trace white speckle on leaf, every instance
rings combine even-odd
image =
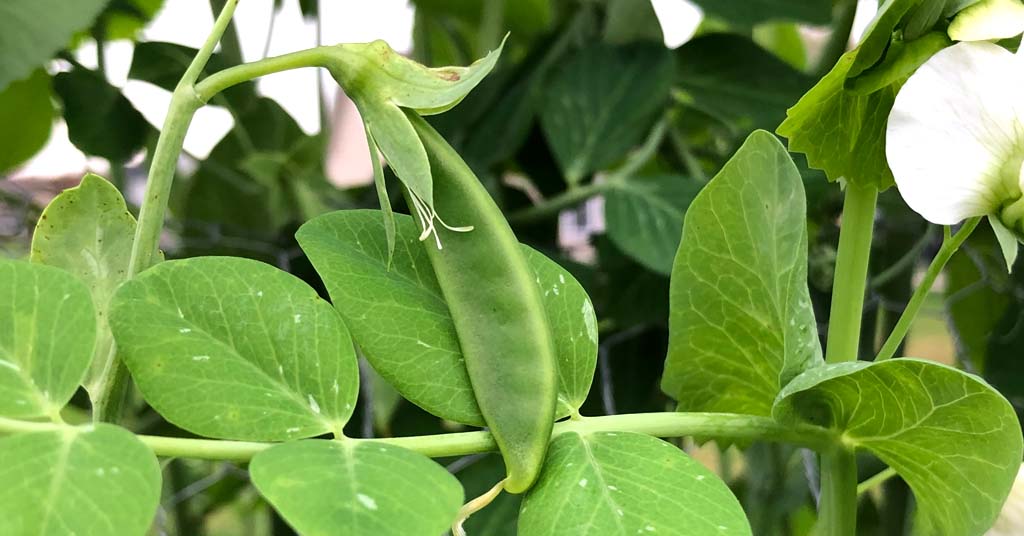
[[[256,296],[258,297],[262,297],[263,295],[263,291],[257,291]]]
[[[705,478],[705,476],[703,475],[698,475],[694,478],[698,481],[703,481]]]
[[[578,484],[581,488],[585,488],[587,485],[588,481],[585,477],[578,482]]]
[[[313,412],[317,414],[321,414],[321,409],[319,405],[311,394],[307,396],[308,398],[309,405]]]
[[[619,509],[617,509],[616,512],[618,516],[623,517],[624,515],[624,514],[623,510]]]
[[[609,490],[614,491],[618,491],[618,489],[616,486],[612,485],[608,485],[607,488]]]
[[[588,337],[595,343],[598,341],[598,333],[595,314],[592,304],[588,299],[584,299],[581,311],[583,315]]]
[[[180,328],[179,331],[179,333],[185,334],[186,333],[190,333],[192,330],[189,328]]]
[[[301,314],[295,314],[293,317],[295,325],[301,323]]]
[[[421,340],[417,339],[416,341],[417,345],[427,348],[431,348],[433,347]]]
[[[656,530],[656,528],[654,526],[650,525],[646,525],[644,528],[645,531],[650,532],[655,532]]]
[[[177,306],[177,311],[179,318],[184,318],[184,316],[182,311],[179,306],[178,308]]]
[[[340,388],[337,380],[336,378],[333,382],[332,387],[332,392],[336,394],[339,393]]]
[[[284,370],[282,365],[279,365],[278,368],[279,375],[283,376]]]
[[[192,357],[193,362],[194,361],[208,361],[211,357],[207,355],[197,355]]]
[[[560,283],[565,284],[566,280],[565,282],[564,274],[559,274],[559,279]]]
[[[20,372],[21,368],[16,364],[10,361],[4,360],[0,360],[0,367],[8,368],[16,372]]]
[[[554,285],[551,290],[556,296],[559,295],[559,287],[556,285]]]
[[[298,432],[301,429],[297,427],[286,428],[286,433],[291,434]]]
[[[357,499],[366,509],[375,511],[378,507],[376,502],[373,498],[361,493],[357,493]]]
[[[95,470],[95,474],[100,477],[103,477],[105,474],[105,469],[101,467]]]

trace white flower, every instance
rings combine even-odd
[[[949,27],[948,34],[954,41],[975,41],[1010,38],[1021,34],[1024,30],[1024,4],[1019,0],[982,0],[969,6],[958,13]]]
[[[912,75],[897,96],[888,121],[886,145],[887,158],[900,193],[911,208],[933,223],[951,225],[971,217],[988,215],[1003,238],[1024,236],[1024,168],[1024,54],[1014,54],[994,44],[984,42],[959,43],[937,53]]]

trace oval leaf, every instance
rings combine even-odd
[[[161,489],[160,467],[154,454],[132,434],[121,428],[106,423],[54,431],[24,433],[0,439],[0,480],[4,485],[0,490],[0,516],[5,534],[141,535],[147,533],[156,511]]]
[[[78,186],[64,191],[51,202],[41,216],[33,236],[31,258],[33,262],[61,268],[75,275],[89,286],[96,311],[97,341],[92,364],[83,384],[93,397],[97,396],[104,373],[115,356],[112,337],[108,323],[109,302],[118,286],[126,279],[136,225],[136,221],[127,208],[124,200],[117,188],[97,175],[87,174]]]
[[[630,179],[605,194],[605,217],[609,237],[623,252],[654,271],[667,275],[671,273],[674,258],[681,238],[684,215],[689,205],[702,188],[700,184],[680,176],[654,176]]]
[[[0,172],[6,171],[29,159],[44,146],[50,135],[55,113],[51,97],[51,78],[44,69],[38,69],[26,78],[11,84],[0,92],[0,123],[5,126],[0,132],[0,147],[5,148],[0,154]]]
[[[226,257],[205,257],[161,263],[121,286],[111,305],[111,325],[120,352],[147,401],[170,422],[194,433],[217,438],[264,441],[314,436],[330,432],[338,435],[352,413],[358,389],[358,371],[352,342],[339,314],[310,287],[293,276],[258,261]]]
[[[644,138],[668,98],[672,82],[673,56],[661,45],[639,44],[615,47],[599,44],[584,50],[556,70],[550,83],[541,119],[542,129],[568,183],[577,184],[589,174],[615,163]]]
[[[379,211],[347,210],[324,215],[307,222],[295,236],[326,284],[336,308],[341,312],[355,339],[375,369],[409,400],[437,416],[466,424],[483,425],[464,364],[453,323],[426,253],[419,242],[416,224],[408,215],[396,215],[396,247],[389,271],[386,235]],[[542,254],[528,249],[527,258],[536,275],[544,297],[545,308],[555,341],[560,380],[558,418],[567,416],[579,408],[589,392],[596,363],[597,333],[594,311],[586,292],[570,274]]]
[[[0,328],[0,415],[16,418],[32,418],[57,414],[67,403],[77,388],[91,361],[96,337],[96,322],[88,289],[72,275],[56,268],[13,261],[0,262]]]
[[[763,131],[753,133],[736,154],[698,196],[686,213],[682,239],[671,277],[669,351],[662,383],[663,391],[677,399],[681,410],[768,415],[779,389],[797,374],[821,362],[821,352],[807,285],[807,245],[804,192],[799,172],[777,138]]]
[[[463,499],[462,489],[455,477],[427,457],[401,448],[374,442],[309,440],[282,444],[257,454],[249,466],[252,481],[260,492],[296,531],[307,536],[346,534],[370,534],[382,536],[435,536],[444,532],[456,516]]]
[[[910,359],[900,359],[874,363],[856,362],[822,366],[796,377],[781,393],[773,411],[775,418],[785,421],[806,421],[840,430],[842,440],[850,446],[869,450],[897,471],[914,492],[918,507],[918,534],[981,534],[993,524],[1009,492],[1019,468],[1022,454],[1021,429],[1013,408],[999,393],[979,378],[937,363]]]
[[[609,536],[634,536],[638,534],[691,536],[714,535],[750,535],[751,529],[739,502],[726,485],[715,474],[671,444],[646,435],[634,433],[604,433],[582,434],[569,432],[559,435],[552,443],[543,472],[538,482],[526,497],[520,511],[519,536],[558,536],[599,534]]]

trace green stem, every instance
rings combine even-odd
[[[170,191],[187,130],[192,118],[202,103],[197,97],[194,84],[209,58],[231,19],[237,0],[227,0],[223,10],[217,19],[211,34],[190,65],[172,94],[170,106],[152,159],[145,196],[140,211],[126,277],[130,279],[153,264],[157,253]],[[94,416],[108,422],[119,422],[127,396],[129,377],[121,360],[115,359],[100,382],[93,402]]]
[[[836,444],[833,431],[810,425],[782,426],[770,418],[732,414],[695,413],[661,413],[631,414],[586,418],[555,423],[553,437],[565,433],[632,432],[661,437],[699,436],[744,441],[766,441],[785,442],[820,451],[828,451]],[[138,438],[160,456],[219,460],[246,461],[256,454],[271,447],[277,443],[216,440],[139,435]],[[339,439],[348,442],[375,441],[402,447],[432,457],[446,457],[496,451],[497,447],[490,433],[485,431],[468,432],[423,436],[368,439]],[[20,433],[68,430],[68,425],[54,423],[22,421],[0,417],[0,435]]]
[[[870,187],[865,188],[849,184],[846,189],[838,249],[828,333],[826,361],[832,363],[857,360],[876,205],[878,191]],[[819,507],[821,533],[828,536],[852,536],[856,531],[857,487],[856,459],[851,449],[838,449],[821,455],[821,499]]]
[[[815,69],[816,75],[820,78],[829,72],[845,52],[849,44],[858,2],[854,0],[838,0],[833,9],[833,29],[832,34],[825,46],[821,57]]]
[[[837,449],[834,451],[821,454],[821,496],[819,508],[820,512],[817,534],[821,536],[852,536],[856,533],[857,493],[857,471],[856,458],[851,450]]]
[[[878,193],[876,189],[858,187],[851,184],[846,189],[835,272],[827,343],[826,362],[831,363],[857,360],[872,238],[875,209]]]
[[[981,221],[980,217],[968,219],[956,234],[949,236],[948,231],[938,252],[927,269],[921,283],[915,290],[895,327],[883,345],[875,361],[882,361],[893,358],[907,334],[938,276],[951,258],[973,232]]]
[[[592,197],[606,192],[618,187],[618,183],[606,180],[602,182],[593,182],[584,186],[567,190],[536,205],[513,213],[508,216],[509,223],[516,224],[532,223],[543,220],[557,213],[566,208],[574,206]]]
[[[868,492],[897,475],[895,469],[888,467],[857,485],[857,494],[859,495]]]
[[[224,90],[238,84],[246,82],[265,75],[306,67],[321,67],[326,65],[330,58],[330,51],[335,47],[323,46],[264,59],[231,67],[211,75],[195,85],[194,95],[203,103],[207,102],[214,96]]]

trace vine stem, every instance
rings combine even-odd
[[[157,253],[170,191],[187,130],[193,116],[203,103],[198,97],[195,88],[195,83],[231,20],[238,0],[227,0],[206,41],[189,66],[173,92],[167,115],[152,158],[144,200],[141,206],[126,276],[129,280],[153,264]],[[120,421],[128,396],[129,375],[123,363],[115,357],[111,359],[99,382],[93,404],[93,416],[96,421],[115,422]]]
[[[883,361],[894,357],[907,334],[937,278],[948,262],[979,225],[981,218],[976,217],[967,220],[957,232],[951,236],[947,226],[941,247],[927,269],[925,275],[913,294],[892,332],[886,340],[874,361]]]
[[[834,363],[857,360],[874,222],[878,191],[872,187],[862,187],[850,184],[846,188],[834,282],[825,362]],[[857,489],[857,470],[855,452],[849,448],[840,448],[821,455],[821,470],[820,533],[829,536],[853,536],[856,531]]]
[[[833,9],[833,32],[825,46],[823,53],[815,69],[818,78],[822,77],[830,71],[846,51],[848,47],[851,35],[858,2],[857,0],[839,0]]]
[[[834,432],[820,427],[802,424],[782,425],[770,418],[735,414],[707,413],[665,413],[630,414],[585,418],[555,423],[553,437],[567,433],[632,432],[661,437],[699,436],[746,441],[758,440],[789,443],[819,451],[827,452],[833,449],[836,441]],[[247,461],[256,454],[279,443],[166,437],[147,435],[136,435],[160,457],[181,457],[210,460]],[[448,457],[496,451],[497,447],[492,435],[486,430],[435,435],[368,439],[342,438],[334,441],[349,442],[373,441],[401,447],[432,457]],[[24,421],[0,417],[0,435],[4,434],[68,430],[72,426],[58,423]]]

